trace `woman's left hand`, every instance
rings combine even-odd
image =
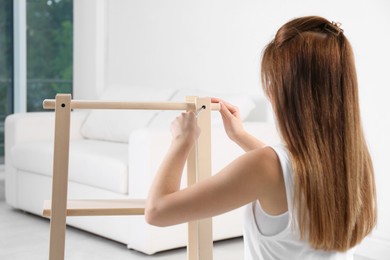
[[[182,112],[171,124],[171,130],[173,141],[177,141],[186,143],[192,145],[198,138],[200,134],[201,130],[198,125],[196,117],[194,113],[192,112]]]

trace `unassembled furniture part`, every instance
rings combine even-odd
[[[130,102],[108,101],[91,101],[71,100],[71,94],[58,94],[55,100],[45,100],[43,104],[45,109],[55,109],[55,130],[52,190],[52,200],[44,203],[43,215],[50,218],[50,241],[49,260],[63,260],[65,256],[65,240],[66,216],[92,216],[115,215],[144,215],[145,200],[134,199],[124,200],[67,200],[68,173],[70,133],[70,118],[72,109],[126,109],[159,110],[182,110],[198,112],[202,109],[202,113],[197,113],[198,126],[202,129],[200,137],[189,155],[187,162],[188,185],[194,184],[198,181],[211,176],[211,119],[210,114],[211,110],[219,110],[219,104],[212,104],[210,98],[187,97],[185,102],[181,103],[167,102]],[[189,260],[209,260],[213,259],[212,218],[188,222],[188,242],[187,251]]]

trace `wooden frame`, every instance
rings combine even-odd
[[[42,105],[46,109],[55,109],[55,126],[53,172],[52,200],[44,203],[43,215],[50,218],[50,239],[49,260],[63,260],[65,256],[65,240],[66,216],[136,215],[144,215],[145,200],[128,199],[124,200],[67,200],[68,173],[71,109],[126,109],[159,110],[183,110],[197,112],[202,111],[198,116],[198,124],[202,131],[198,140],[191,152],[187,161],[188,185],[192,185],[200,180],[211,176],[211,110],[220,110],[219,104],[212,104],[209,98],[187,97],[185,103],[163,102],[130,102],[108,101],[89,101],[71,100],[71,94],[58,94],[55,100],[45,100]],[[212,218],[188,223],[188,244],[187,248],[189,260],[209,260],[213,259]]]

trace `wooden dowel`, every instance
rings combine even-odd
[[[168,102],[137,102],[115,101],[102,101],[80,100],[71,100],[71,109],[120,109],[143,110],[187,110],[191,104],[190,103]],[[56,100],[52,99],[45,99],[43,102],[43,109],[54,109]],[[211,103],[211,110],[220,110],[220,104],[216,103]]]

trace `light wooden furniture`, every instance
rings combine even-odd
[[[211,110],[220,110],[219,104],[212,104],[209,98],[187,97],[186,102],[181,103],[167,102],[126,102],[104,101],[88,101],[72,100],[70,94],[58,94],[55,100],[45,100],[43,104],[45,109],[55,109],[55,126],[52,194],[52,200],[44,203],[43,215],[50,218],[50,241],[49,260],[63,260],[65,256],[65,240],[66,216],[92,216],[115,215],[144,215],[145,200],[67,200],[69,152],[70,120],[72,109],[135,109],[158,110],[183,110],[197,112],[202,111],[198,116],[198,124],[202,130],[199,138],[187,160],[188,185],[192,185],[198,181],[211,176],[211,137],[210,114]],[[212,233],[212,218],[188,223],[188,260],[211,260],[213,256],[212,251],[213,244]]]

